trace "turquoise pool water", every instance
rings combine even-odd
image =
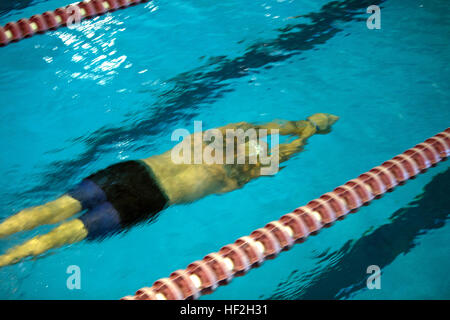
[[[158,154],[174,146],[169,137],[176,128],[193,129],[193,120],[200,120],[209,128],[240,121],[266,122],[276,118],[299,120],[317,112],[329,112],[341,117],[330,134],[313,136],[303,152],[289,161],[286,168],[274,177],[255,180],[239,190],[220,196],[210,196],[191,204],[171,207],[161,213],[154,223],[138,226],[126,233],[100,242],[84,242],[55,250],[43,257],[0,269],[0,299],[118,299],[172,272],[300,206],[448,127],[450,122],[450,5],[448,1],[427,0],[345,1],[303,0],[227,1],[213,4],[209,1],[166,1],[158,0],[83,22],[77,29],[63,29],[27,39],[0,49],[0,150],[0,220],[24,208],[54,199],[86,176],[115,162]],[[314,298],[366,299],[450,299],[449,202],[449,164],[448,160],[309,240],[201,299],[291,299]],[[17,2],[13,10],[0,9],[0,25],[68,4],[63,0]],[[33,236],[51,230],[51,225],[0,240],[0,252]],[[368,265],[379,265],[382,269],[381,290],[365,289]],[[381,5],[381,30],[368,30],[366,8],[372,4]],[[81,290],[69,290],[66,285],[69,265],[78,265],[81,271]]]

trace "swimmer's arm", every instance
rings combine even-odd
[[[316,133],[329,133],[331,126],[340,118],[334,115],[325,113],[316,113],[304,120],[297,121],[281,120],[273,120],[272,122],[260,124],[254,124],[246,122],[232,123],[217,129],[221,130],[222,134],[226,134],[226,129],[238,129],[247,130],[251,128],[258,130],[260,129],[264,129],[268,130],[267,134],[271,134],[271,130],[278,130],[280,135],[295,135],[305,139]]]
[[[245,122],[232,123],[222,127],[218,128],[225,137],[227,130],[234,130],[241,129],[245,131],[249,129],[261,130],[262,129],[267,130],[267,135],[271,135],[271,130],[278,130],[279,135],[299,135],[303,130],[304,125],[307,121],[303,120],[299,121],[277,120],[268,123],[256,124]]]
[[[333,115],[324,113],[317,113],[307,118],[307,120],[291,121],[279,120],[264,124],[255,126],[255,128],[272,129],[280,129],[280,134],[293,135],[297,137],[290,142],[284,143],[277,146],[278,150],[279,162],[281,163],[286,161],[296,154],[302,151],[303,147],[306,143],[308,138],[317,133],[322,134],[330,132],[332,126],[339,118]],[[260,176],[261,163],[254,165],[232,165],[227,167],[230,182],[225,187],[223,192],[228,192],[240,188],[249,181]],[[253,125],[242,121],[241,123],[233,124],[220,128],[223,130],[233,128],[248,128]]]

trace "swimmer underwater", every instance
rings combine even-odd
[[[6,219],[0,225],[0,239],[22,231],[30,230],[39,226],[64,222],[46,234],[37,236],[9,250],[0,257],[0,267],[17,263],[28,257],[36,257],[51,249],[85,240],[99,240],[128,229],[141,222],[148,221],[158,213],[170,205],[190,203],[211,194],[221,194],[241,188],[251,180],[260,176],[261,162],[240,164],[175,164],[171,158],[171,149],[161,154],[140,160],[122,162],[112,165],[89,176],[74,188],[59,198],[43,205],[25,209]],[[259,125],[243,122],[231,124],[217,129],[224,134],[227,129],[256,129],[279,130],[279,134],[297,136],[292,141],[280,144],[277,148],[280,163],[285,161],[302,150],[308,138],[315,134],[324,134],[330,132],[332,125],[338,120],[337,116],[324,113],[316,113],[305,120],[295,121],[281,120]],[[85,210],[87,211],[78,218],[62,222]]]

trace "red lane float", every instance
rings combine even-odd
[[[417,174],[445,159],[450,155],[450,127],[446,130],[432,137],[377,167],[365,173],[315,200],[311,200],[308,204],[282,216],[279,220],[270,222],[264,227],[256,230],[248,236],[241,237],[233,243],[223,247],[216,253],[210,253],[201,260],[192,263],[184,270],[178,270],[172,273],[169,278],[164,278],[156,281],[152,287],[138,290],[134,296],[126,296],[121,300],[145,300],[196,299],[201,295],[213,292],[218,286],[227,284],[236,276],[244,275],[249,269],[260,266],[265,260],[274,258],[283,250],[289,249],[293,244],[302,242],[311,234],[315,234],[323,228],[329,226],[335,221],[344,218],[349,212],[354,212],[372,200],[378,198],[398,185],[403,184],[406,180],[414,178]]]
[[[55,30],[60,27],[68,25],[68,21],[72,16],[72,21],[76,21],[75,16],[78,16],[82,20],[91,18],[120,9],[126,8],[132,5],[148,2],[150,0],[86,0],[80,2],[68,5],[68,6],[59,8],[53,11],[48,11],[42,14],[33,15],[30,19],[21,19],[16,22],[9,22],[3,27],[0,26],[0,46],[5,46],[10,43],[19,41],[24,38],[30,37],[37,33],[43,33],[49,30]]]

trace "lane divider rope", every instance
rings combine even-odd
[[[74,15],[79,15],[80,21],[86,19],[92,18],[113,11],[142,3],[148,2],[150,0],[87,0],[75,3],[59,8],[53,11],[48,11],[42,14],[34,15],[28,19],[24,18],[14,22],[10,22],[0,28],[0,46],[5,46],[10,43],[19,41],[25,38],[28,38],[36,34],[41,34],[51,30],[55,30],[60,27],[67,26],[69,20],[73,19]]]
[[[450,127],[446,130],[428,139],[412,148],[353,179],[290,213],[283,215],[279,220],[270,222],[265,226],[252,232],[249,236],[241,237],[233,243],[222,247],[218,252],[208,254],[202,259],[189,264],[186,269],[173,272],[168,278],[163,278],[155,281],[151,287],[146,287],[139,290],[133,295],[124,297],[120,300],[169,300],[196,299],[202,295],[212,293],[218,286],[227,284],[235,277],[244,275],[252,268],[259,266],[266,260],[275,258],[281,251],[287,250],[296,243],[304,242],[308,236],[317,234],[322,228],[331,226],[335,221],[344,219],[348,213],[354,213],[361,207],[368,204],[374,199],[379,199],[385,192],[390,192],[398,185],[404,184],[408,179],[413,179],[417,174],[425,172],[429,168],[446,159],[450,154]]]

